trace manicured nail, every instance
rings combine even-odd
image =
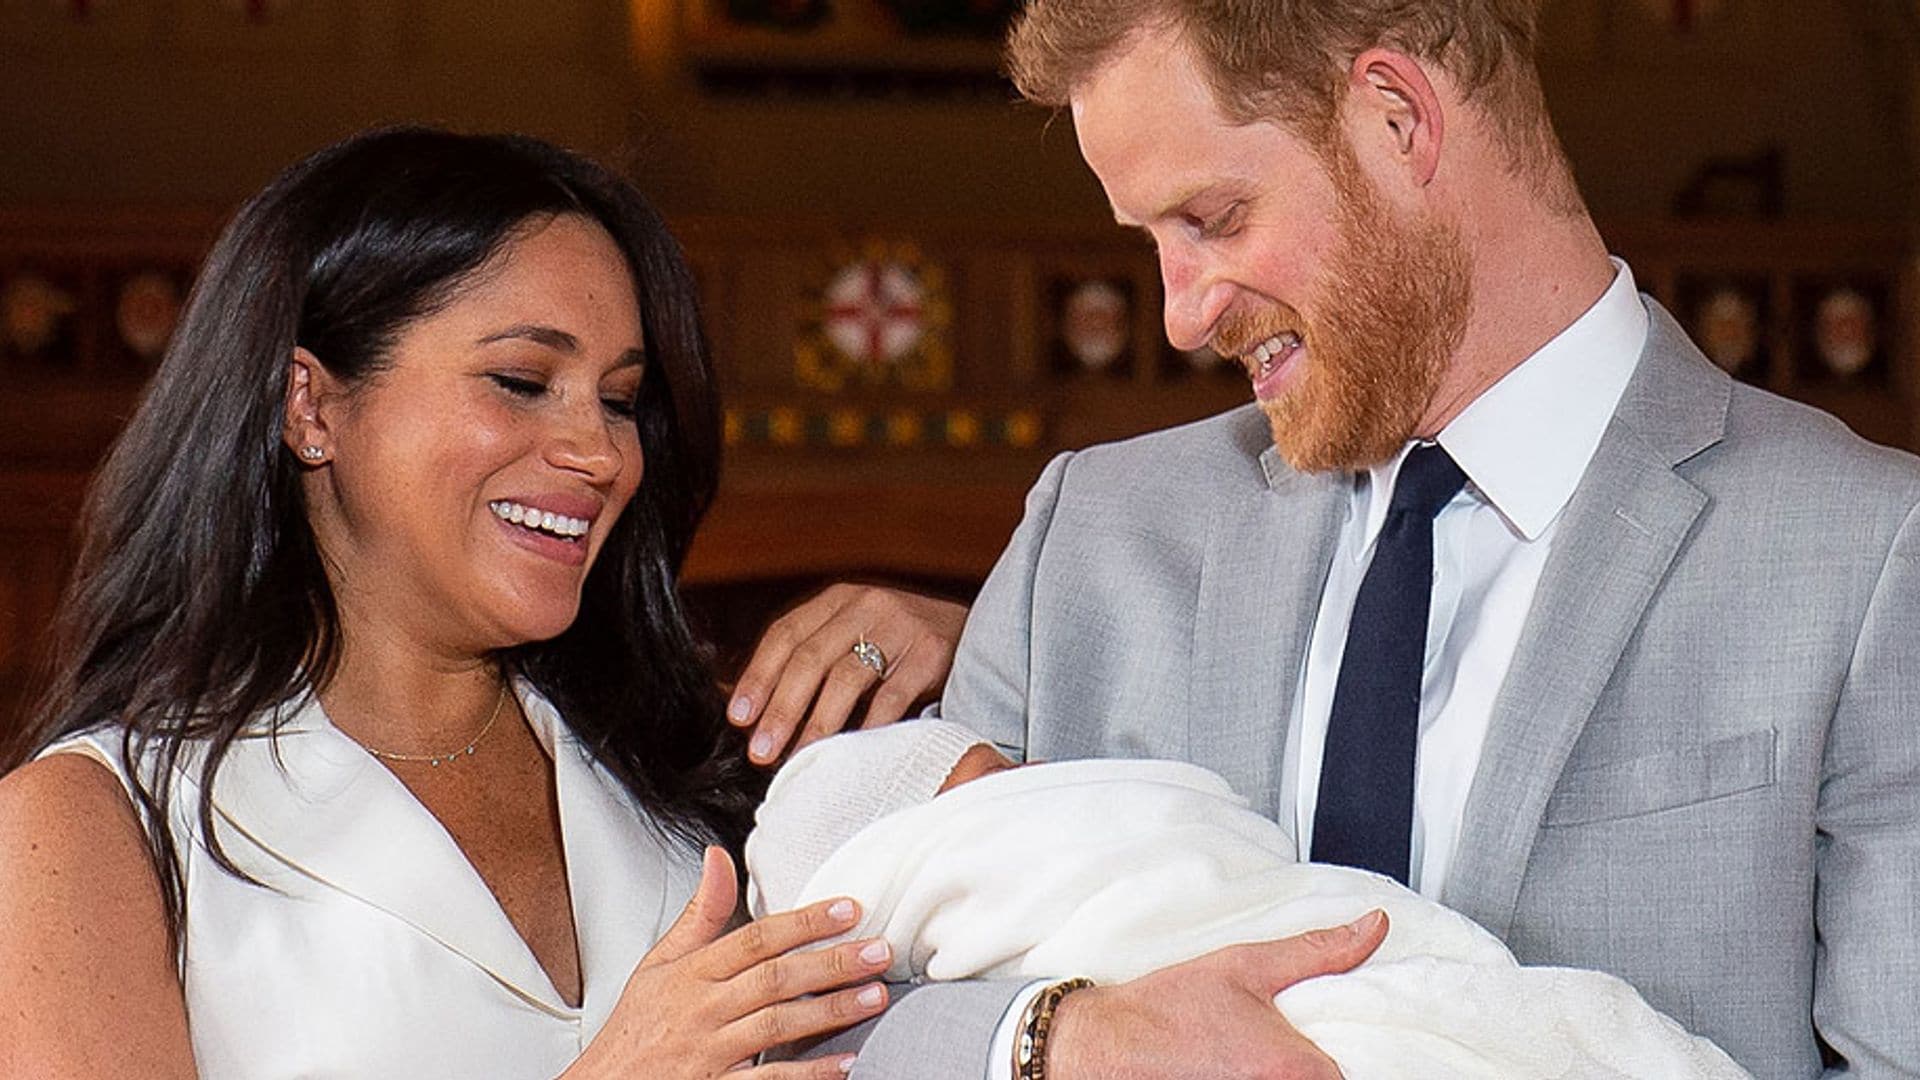
[[[1347,930],[1353,936],[1364,936],[1370,934],[1376,930],[1380,922],[1386,918],[1383,910],[1375,909],[1365,914],[1348,925]]]
[[[770,733],[760,733],[751,740],[749,748],[750,756],[757,760],[766,760],[772,758],[774,747],[774,740]]]
[[[837,922],[852,922],[855,917],[855,907],[851,900],[843,899],[835,902],[827,910],[829,917]]]
[[[857,1059],[855,1055],[847,1055],[838,1060],[839,1070],[843,1073],[851,1073]]]
[[[873,1008],[879,1006],[884,1000],[885,994],[883,988],[878,985],[869,985],[858,992],[855,999],[859,1005],[865,1008]]]
[[[890,948],[886,940],[875,940],[861,949],[858,954],[861,961],[870,965],[877,965],[887,961],[890,955]]]
[[[749,719],[752,709],[752,702],[747,696],[741,695],[733,698],[729,704],[727,714],[730,720],[735,723],[744,723]]]

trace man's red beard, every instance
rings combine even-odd
[[[1298,333],[1304,346],[1299,369],[1279,396],[1262,401],[1279,452],[1296,470],[1319,471],[1361,469],[1387,460],[1412,438],[1464,336],[1471,300],[1471,260],[1457,229],[1445,223],[1405,224],[1391,217],[1344,148],[1339,147],[1330,168],[1340,208],[1339,245],[1319,281],[1320,306],[1310,323],[1288,304],[1234,313],[1214,339],[1233,360],[1272,335],[1289,330]]]

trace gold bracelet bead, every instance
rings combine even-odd
[[[1095,986],[1093,979],[1075,978],[1052,984],[1041,991],[1027,1007],[1015,1043],[1014,1073],[1017,1080],[1045,1080],[1047,1044],[1055,1014],[1062,1000],[1071,992]]]

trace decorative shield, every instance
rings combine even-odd
[[[4,330],[6,341],[19,353],[30,356],[41,352],[53,344],[63,322],[78,310],[78,300],[44,278],[32,273],[23,273],[8,280],[0,290],[0,329]]]
[[[1815,314],[1814,341],[1821,359],[1832,372],[1843,377],[1856,375],[1871,362],[1877,352],[1878,342],[1877,316],[1871,301],[1853,288],[1840,288],[1829,293],[1820,301]]]
[[[115,325],[123,342],[138,356],[148,361],[157,359],[169,340],[180,315],[181,297],[176,284],[163,273],[148,271],[129,278],[121,287],[115,309]]]
[[[1719,366],[1730,373],[1739,373],[1756,359],[1760,339],[1759,309],[1746,294],[1736,288],[1724,287],[1714,292],[1702,305],[1697,320],[1696,333],[1703,351]]]
[[[951,385],[952,355],[946,338],[952,314],[944,270],[924,260],[914,246],[873,241],[865,245],[857,255],[838,261],[807,308],[796,348],[796,379],[802,386],[831,392],[843,389],[849,382],[897,386],[914,390],[945,390]]]
[[[1129,342],[1131,314],[1128,298],[1121,289],[1103,279],[1080,282],[1064,297],[1059,314],[1062,338],[1071,356],[1082,369],[1089,371],[1104,371],[1123,355]]]

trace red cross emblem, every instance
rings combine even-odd
[[[866,364],[897,361],[912,350],[922,334],[925,316],[923,291],[916,277],[898,262],[865,261],[852,264],[837,273],[826,289],[825,330],[834,346],[849,357]]]
[[[861,385],[923,391],[944,391],[951,387],[953,355],[947,336],[954,317],[944,268],[924,258],[915,244],[873,239],[852,250],[831,251],[804,309],[794,348],[796,382],[802,387],[832,393],[845,389],[850,381]]]

